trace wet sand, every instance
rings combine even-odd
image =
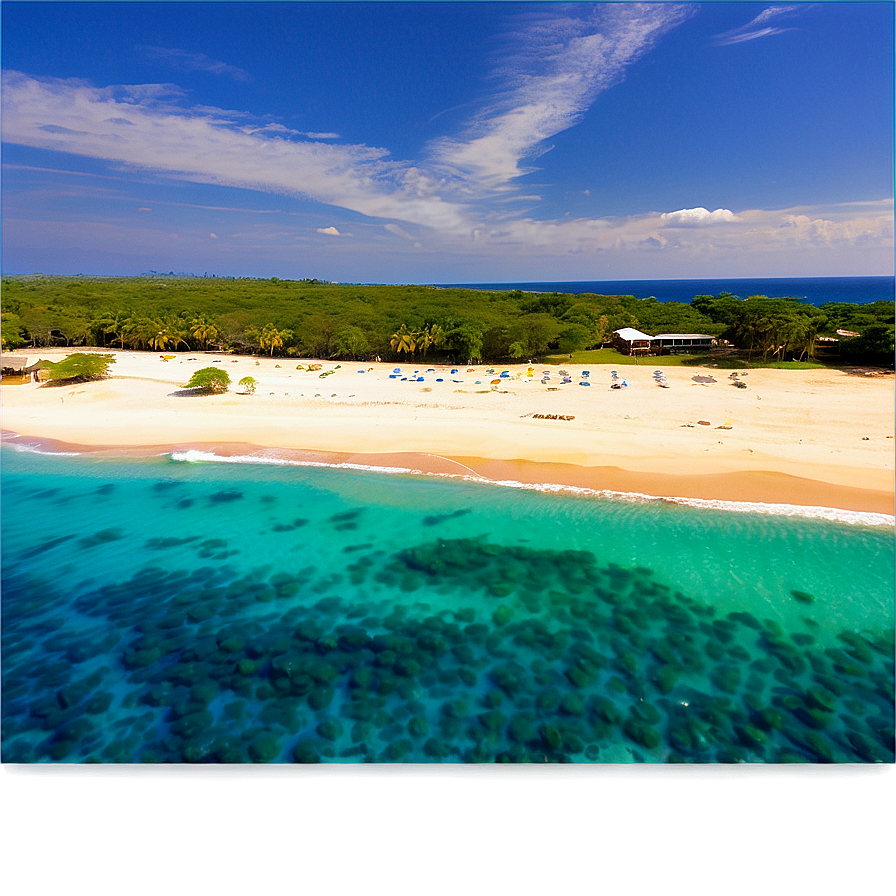
[[[3,431],[50,445],[118,454],[154,454],[191,448],[231,455],[266,453],[317,463],[346,463],[459,475],[673,497],[818,506],[892,514],[894,503],[894,376],[859,376],[832,370],[751,370],[744,378],[748,389],[733,388],[726,370],[665,367],[669,389],[658,388],[651,374],[663,361],[651,358],[639,366],[616,368],[629,385],[627,389],[610,390],[610,365],[593,366],[587,379],[578,365],[556,368],[539,364],[528,377],[528,366],[457,368],[426,364],[323,363],[320,371],[308,372],[305,360],[183,353],[163,362],[157,354],[111,351],[116,358],[111,379],[72,386],[8,385],[1,392]],[[215,364],[231,374],[231,391],[222,395],[185,395],[182,388],[194,370]],[[247,374],[257,379],[256,395],[245,395],[236,383]],[[389,378],[394,367],[425,378],[422,382]],[[57,360],[69,351],[45,349],[27,356]],[[573,383],[561,385],[559,369],[568,369]],[[694,382],[694,377],[714,377],[715,383]],[[541,383],[544,370],[551,370],[550,383]]]

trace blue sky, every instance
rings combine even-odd
[[[152,270],[373,282],[461,282],[893,274],[894,3],[301,3],[52,3],[3,0],[2,15],[2,262],[4,272],[132,274]]]

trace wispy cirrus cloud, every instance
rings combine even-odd
[[[555,7],[525,17],[525,30],[513,35],[514,53],[503,58],[496,74],[502,85],[497,97],[487,103],[462,136],[437,139],[430,148],[434,162],[465,182],[465,188],[486,191],[506,190],[512,180],[535,169],[521,164],[548,150],[543,141],[576,124],[597,96],[623,78],[627,68],[652,48],[662,36],[692,15],[697,8],[689,4],[621,4],[586,4]]]
[[[372,216],[404,220],[441,229],[454,229],[465,226],[461,208],[434,193],[437,183],[411,164],[391,161],[385,149],[360,145],[336,145],[294,138],[292,134],[246,124],[246,116],[205,108],[188,108],[159,100],[157,91],[140,100],[131,88],[94,88],[82,82],[34,78],[18,72],[4,72],[2,136],[4,141],[127,164],[173,178],[305,197]],[[115,119],[127,119],[128,125],[116,124]]]
[[[767,8],[747,24],[716,36],[716,45],[720,46],[731,45],[770,36],[781,34],[794,29],[790,27],[782,27],[777,24],[780,17],[801,13],[815,5],[813,4],[802,4],[804,5],[772,6]]]
[[[661,36],[692,14],[694,7],[680,4],[628,4],[568,5],[524,16],[520,28],[507,38],[514,48],[499,58],[497,95],[460,137],[438,140],[421,162],[392,160],[385,148],[333,143],[338,134],[291,130],[276,122],[256,121],[246,113],[186,105],[184,92],[174,85],[160,84],[95,87],[82,81],[35,78],[19,72],[3,73],[3,140],[132,165],[175,178],[302,196],[373,216],[469,236],[487,217],[508,213],[478,206],[499,194],[511,199],[517,196],[512,180],[525,172],[521,162],[545,150],[544,140],[576,123],[597,95],[622,78],[627,67],[657,43]],[[178,66],[235,76],[240,71],[201,55],[151,46],[144,52]]]
[[[257,219],[248,235],[216,231],[222,255],[239,239],[251,239],[253,245],[292,246],[300,238],[326,245],[325,252],[356,254],[361,244],[393,252],[486,258],[495,266],[528,263],[534,257],[635,258],[645,251],[657,258],[742,258],[754,251],[787,258],[793,253],[860,247],[893,251],[893,202],[776,211],[689,207],[631,216],[546,220],[538,216],[539,197],[514,185],[554,135],[578,122],[601,92],[622,80],[631,66],[694,11],[689,5],[627,3],[554,7],[527,15],[511,43],[522,51],[500,56],[494,70],[495,92],[464,130],[431,143],[418,160],[394,160],[386,148],[338,143],[338,134],[296,130],[246,113],[188,104],[186,94],[176,85],[156,84],[98,87],[79,80],[58,80],[4,72],[2,135],[5,142],[103,160],[122,171],[306,198],[368,217],[365,225],[352,218],[348,233],[341,220],[322,228],[318,219],[296,227]],[[140,208],[158,208],[156,215],[143,214],[140,230],[125,222],[101,231],[99,222],[71,221],[70,239],[91,232],[124,245],[146,241],[153,219],[162,217],[164,203],[141,193]],[[771,7],[742,29],[719,36],[733,43],[771,33],[792,7]],[[28,205],[24,202],[12,229],[28,233]],[[160,245],[170,239],[161,222],[155,238]],[[207,225],[195,239],[209,242]]]
[[[192,53],[179,49],[154,46],[138,46],[137,51],[146,59],[153,62],[161,62],[175,69],[183,71],[197,71],[226,76],[238,81],[246,82],[251,80],[249,73],[238,67],[210,58],[204,54]]]

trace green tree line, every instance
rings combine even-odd
[[[843,360],[892,366],[894,353],[894,304],[882,301],[861,305],[850,303],[829,303],[816,307],[791,298],[774,298],[755,296],[742,300],[727,292],[716,296],[702,295],[694,298],[690,306],[723,327],[722,335],[740,349],[747,351],[748,359],[753,355],[780,360],[814,358],[821,337],[833,337],[839,340],[840,356]],[[858,334],[854,336],[842,336],[838,331]]]
[[[373,358],[464,362],[468,359],[502,361],[597,348],[608,342],[617,328],[634,327],[649,333],[691,332],[722,336],[756,357],[813,357],[819,337],[843,328],[863,335],[843,342],[847,356],[883,358],[893,351],[893,303],[861,305],[837,303],[817,308],[797,301],[756,296],[742,300],[728,294],[696,297],[691,303],[663,302],[631,296],[474,290],[413,285],[396,286],[335,284],[312,280],[213,279],[193,277],[61,277],[56,276],[4,277],[2,285],[2,347],[90,346],[163,352],[217,350],[326,359],[359,360]]]

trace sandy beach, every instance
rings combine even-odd
[[[0,394],[3,433],[86,450],[144,454],[193,448],[224,454],[272,453],[330,463],[357,463],[534,483],[553,483],[661,496],[804,505],[892,514],[894,503],[894,377],[826,370],[751,370],[744,378],[748,389],[734,388],[726,370],[663,366],[661,359],[647,358],[638,366],[617,367],[629,388],[610,390],[610,364],[590,367],[590,386],[580,386],[582,366],[535,365],[534,376],[528,376],[529,365],[459,367],[459,372],[421,360],[410,363],[329,362],[309,373],[307,360],[180,352],[165,362],[159,354],[112,351],[116,359],[110,379],[72,386],[4,385]],[[231,374],[231,391],[222,395],[185,395],[182,388],[195,370],[215,364]],[[30,359],[58,360],[72,350],[19,351]],[[236,383],[246,375],[257,379],[257,393],[248,396]],[[659,388],[652,377],[655,368],[665,369],[669,388]],[[422,382],[389,377],[397,366],[405,377],[416,371]],[[559,369],[569,370],[573,382],[561,386]],[[549,384],[540,381],[545,370],[552,371]]]

